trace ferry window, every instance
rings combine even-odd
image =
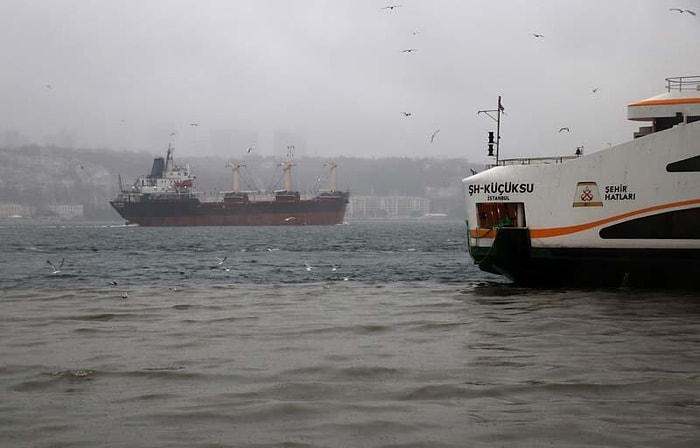
[[[690,158],[689,158],[668,164],[666,167],[666,172],[700,172],[700,156],[695,156]]]
[[[507,227],[525,227],[524,203],[504,203],[476,203],[477,210],[478,226],[480,228]]]
[[[691,239],[696,240],[700,239],[700,207],[661,213],[655,215],[638,218],[606,227],[600,230],[599,234],[601,238],[606,239]]]
[[[678,114],[673,117],[658,117],[653,120],[654,128],[654,132],[657,132],[672,128],[674,126],[683,122],[683,116]]]

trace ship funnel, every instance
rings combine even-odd
[[[158,158],[154,158],[154,159],[150,175],[151,178],[162,178],[163,173],[165,166],[165,162],[163,158],[161,157],[156,157]]]

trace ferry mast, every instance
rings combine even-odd
[[[497,128],[494,142],[494,131],[489,131],[488,136],[488,156],[495,157],[497,166],[499,161],[500,135],[500,131],[501,113],[505,111],[501,101],[501,97],[499,94],[497,108],[489,110],[481,110],[477,111],[477,115],[483,113],[487,115],[497,123]],[[495,155],[494,154],[494,143],[495,145]],[[491,114],[495,113],[495,117]]]

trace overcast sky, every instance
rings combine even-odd
[[[462,157],[478,163],[486,162],[486,133],[496,124],[477,110],[495,108],[498,95],[502,95],[507,116],[503,118],[501,157],[570,154],[581,144],[590,152],[629,139],[638,125],[626,120],[626,104],[662,93],[668,76],[700,75],[700,0],[305,0],[1,0],[0,9],[0,145],[16,141],[146,151],[159,155],[172,142],[180,155],[237,156],[252,143],[261,155],[270,155],[274,144],[295,144],[304,155],[377,157],[392,156]],[[697,11],[698,16],[668,10],[675,7]]]

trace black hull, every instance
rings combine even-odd
[[[492,247],[475,248],[470,246],[470,252],[476,264],[485,271],[506,276],[517,285],[532,287],[615,287],[621,286],[672,289],[700,289],[700,249],[635,249],[621,248],[611,249],[589,248],[559,248],[537,249],[530,247],[529,229],[503,228],[498,231]]]

